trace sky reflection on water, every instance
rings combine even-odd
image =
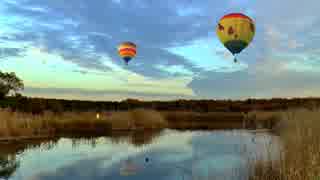
[[[63,180],[103,180],[107,179],[118,180],[128,179],[133,180],[150,179],[151,176],[153,180],[179,180],[184,174],[184,179],[190,179],[191,176],[198,176],[224,177],[224,179],[232,179],[232,174],[240,173],[244,176],[247,170],[245,164],[248,157],[265,155],[270,146],[275,150],[278,146],[276,137],[266,134],[260,134],[256,135],[245,131],[215,131],[211,132],[191,131],[182,132],[170,130],[165,130],[149,144],[136,146],[125,140],[116,142],[113,141],[109,138],[98,138],[92,143],[82,141],[74,142],[70,139],[64,138],[59,140],[54,146],[49,149],[40,148],[28,149],[16,157],[20,162],[20,166],[9,180],[18,180],[22,179],[31,180],[52,180],[56,179]],[[125,163],[128,159],[132,164],[128,167],[133,167],[137,171],[132,171],[131,175],[125,176],[121,175],[120,171],[124,169]],[[146,157],[150,160],[147,163],[145,159]]]

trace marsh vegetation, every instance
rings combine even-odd
[[[251,180],[315,180],[320,178],[320,110],[318,109],[313,110],[301,109],[297,109],[284,112],[281,113],[281,120],[275,131],[280,137],[282,144],[280,151],[279,158],[276,160],[270,160],[266,161],[258,160],[251,164],[252,172]]]

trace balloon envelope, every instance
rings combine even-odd
[[[135,57],[137,52],[136,51],[137,47],[134,43],[130,42],[124,42],[120,44],[118,48],[118,53],[121,58],[127,63],[133,58]]]
[[[243,14],[239,13],[233,13],[225,15],[221,18],[216,28],[216,33],[219,39],[228,50],[234,55],[239,53],[249,45],[253,38],[255,34],[255,25],[252,19],[249,17]]]

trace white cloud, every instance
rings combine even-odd
[[[112,2],[119,4],[121,3],[121,0],[112,0]]]
[[[268,46],[273,50],[276,50],[281,46],[282,40],[286,38],[285,34],[281,33],[281,31],[277,29],[277,28],[272,25],[266,25],[265,28],[265,41],[266,41]]]
[[[110,58],[105,56],[99,60],[105,63],[103,65],[110,68],[110,70],[105,72],[101,72],[97,70],[88,69],[80,66],[67,59],[63,58],[60,54],[53,52],[50,53],[38,47],[29,46],[25,53],[24,61],[18,62],[15,57],[11,57],[11,63],[7,63],[4,67],[5,70],[17,70],[17,75],[23,77],[26,87],[41,88],[57,88],[86,90],[87,92],[94,91],[105,91],[106,94],[117,91],[121,93],[118,94],[124,93],[157,94],[164,96],[178,95],[185,96],[193,96],[194,94],[192,89],[187,86],[192,80],[192,76],[183,76],[159,78],[150,78],[126,69],[114,63]],[[31,66],[35,68],[38,67],[37,71],[27,71]],[[56,79],[57,74],[63,74],[63,78]],[[53,71],[49,68],[53,65],[58,65]],[[80,96],[84,93],[80,93],[73,96]],[[84,75],[79,71],[88,72]],[[46,60],[46,64],[42,63]],[[77,78],[77,82],[73,80]],[[61,96],[65,96],[62,93]]]
[[[25,77],[28,85],[36,87],[53,87],[74,88],[111,91],[115,90],[124,91],[133,90],[139,93],[145,93],[193,96],[199,87],[188,87],[191,81],[200,81],[206,78],[214,81],[216,76],[212,76],[206,71],[215,71],[217,76],[221,75],[220,84],[229,83],[229,79],[236,78],[231,76],[227,81],[220,73],[230,71],[243,71],[248,72],[265,81],[284,75],[289,71],[304,72],[307,80],[308,73],[317,72],[318,66],[316,62],[318,53],[317,46],[320,35],[317,31],[320,20],[318,15],[319,0],[310,0],[306,3],[299,0],[282,0],[256,1],[244,0],[227,3],[218,1],[212,1],[204,3],[191,2],[195,6],[178,11],[179,4],[169,1],[157,1],[153,3],[137,3],[127,4],[119,0],[113,0],[114,3],[106,1],[101,3],[87,4],[84,0],[82,5],[74,1],[36,1],[35,3],[30,0],[20,1],[7,0],[0,4],[0,12],[4,14],[0,19],[1,47],[23,47],[32,41],[36,44],[38,49],[29,49],[23,63],[14,63],[17,58],[13,61],[4,65],[6,69],[17,71]],[[233,64],[232,55],[217,41],[214,30],[215,22],[226,10],[219,10],[222,6],[227,7],[227,11],[241,10],[254,18],[257,26],[257,32],[253,42],[247,50],[239,55],[239,64]],[[114,48],[120,40],[132,38],[140,44],[138,59],[132,66],[124,67],[114,59],[117,55]],[[54,73],[45,66],[38,66],[41,59],[47,59],[50,65],[57,65]],[[37,66],[44,75],[40,78],[24,69]],[[162,51],[173,44],[177,45],[176,52]],[[58,81],[50,80],[58,73],[64,74],[64,78]],[[248,81],[244,78],[239,80],[239,86],[246,86]],[[117,17],[118,21],[109,22],[105,21],[110,17]],[[210,86],[199,83],[204,87],[214,96]],[[308,55],[312,51],[313,56],[306,59],[300,57]],[[235,93],[246,94],[242,91],[229,93],[232,97]],[[45,39],[36,40],[41,33]],[[67,57],[61,56],[55,52],[65,53]],[[224,52],[219,55],[215,52],[220,49]],[[154,21],[154,17],[160,18],[158,23]],[[216,88],[222,92],[228,90]],[[133,8],[123,8],[129,5]],[[285,81],[294,79],[288,77]],[[79,71],[69,73],[75,69]],[[58,9],[62,11],[49,11]],[[141,9],[137,12],[134,8]],[[130,21],[126,20],[130,15]],[[283,55],[287,53],[292,55]]]
[[[249,73],[256,77],[261,78],[277,76],[281,75],[283,72],[287,71],[287,63],[285,59],[286,58],[272,57],[274,58],[262,59],[258,59],[256,64],[254,66],[250,66],[249,70],[248,68]]]
[[[303,47],[304,45],[301,43],[299,43],[295,40],[289,40],[288,45],[289,48],[291,49],[295,49],[299,47]]]
[[[182,65],[174,65],[170,66],[160,65],[156,65],[156,68],[163,71],[167,72],[171,74],[179,74],[179,76],[192,76],[194,73],[191,71],[187,69]]]

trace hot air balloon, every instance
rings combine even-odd
[[[130,42],[124,42],[120,44],[118,48],[118,53],[120,57],[124,60],[127,65],[128,65],[129,61],[136,56],[136,47],[137,47],[134,43]]]
[[[138,171],[139,170],[137,165],[136,165],[130,160],[126,160],[125,162],[120,169],[120,175],[122,176],[126,176],[135,175]]]
[[[233,13],[223,16],[220,20],[216,28],[216,32],[219,39],[228,50],[232,53],[235,58],[234,57],[234,62],[237,62],[236,55],[237,54],[238,54],[249,45],[253,38],[255,34],[255,25],[253,20],[249,17],[243,14],[239,13]]]

